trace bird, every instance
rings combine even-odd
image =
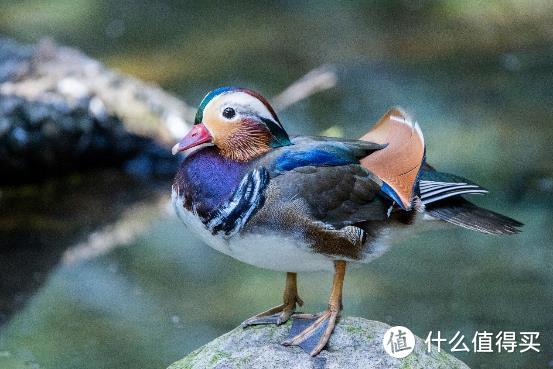
[[[326,346],[342,311],[342,292],[346,267],[372,262],[385,253],[394,242],[441,224],[448,224],[492,235],[507,235],[519,233],[523,224],[508,217],[480,207],[467,200],[465,196],[488,193],[486,189],[463,177],[438,171],[427,163],[425,142],[420,126],[401,107],[392,108],[360,139],[352,139],[316,136],[290,136],[267,100],[259,93],[244,87],[220,87],[208,93],[200,103],[191,130],[172,149],[173,154],[184,153],[172,186],[172,204],[183,223],[212,248],[243,262],[259,267],[287,273],[282,303],[242,322],[244,328],[260,324],[282,324],[291,318],[306,321],[305,328],[281,344],[300,346],[313,356],[318,355]],[[297,273],[328,270],[334,274],[327,308],[323,312],[312,314],[295,312],[304,303],[298,294]]]

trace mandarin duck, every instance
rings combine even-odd
[[[173,153],[186,152],[172,186],[172,200],[178,216],[211,247],[238,260],[263,268],[286,272],[284,296],[281,304],[244,321],[243,327],[258,324],[283,324],[293,315],[294,321],[305,319],[301,329],[282,344],[299,345],[313,356],[317,355],[327,344],[342,309],[342,288],[347,264],[369,263],[383,254],[393,242],[418,231],[421,223],[433,224],[446,223],[489,234],[515,234],[523,224],[510,218],[477,206],[465,199],[463,195],[487,193],[485,189],[462,177],[437,171],[426,162],[424,138],[419,125],[400,109],[395,108],[386,113],[370,131],[359,139],[300,136],[292,137],[288,135],[272,107],[259,93],[245,88],[223,87],[208,93],[201,102],[195,118],[195,124],[188,134],[173,147]],[[298,294],[296,277],[297,272],[328,270],[335,273],[327,310],[317,314],[303,314],[294,312],[303,303]]]

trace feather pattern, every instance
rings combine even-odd
[[[461,177],[452,174],[440,172],[437,171],[429,165],[425,163],[420,172],[418,186],[418,195],[423,205],[427,205],[448,198],[468,194],[485,194],[489,192],[486,189],[473,182]]]
[[[425,181],[421,180],[419,183],[419,196],[424,206],[433,202],[441,200],[448,197],[458,196],[464,194],[484,194],[489,192],[478,185],[465,183],[455,183],[439,182]]]
[[[214,234],[222,232],[224,237],[228,238],[238,233],[241,229],[255,213],[259,207],[263,206],[264,198],[264,191],[269,181],[269,176],[267,170],[263,168],[257,168],[247,173],[242,180],[235,191],[226,203],[214,212],[206,224],[207,228]]]
[[[513,219],[497,213],[477,206],[462,197],[458,196],[427,205],[425,211],[431,216],[461,227],[488,234],[498,235],[505,234],[514,234],[520,232],[520,228],[523,224]]]
[[[361,160],[362,165],[383,180],[386,184],[384,193],[399,204],[402,209],[411,210],[419,170],[423,162],[425,151],[424,137],[417,123],[412,121],[410,117],[399,108],[394,108],[383,116],[371,130],[360,139],[387,145],[385,148]]]
[[[275,149],[264,157],[260,159],[260,163],[268,168],[272,176],[278,175],[296,168],[310,166],[339,166],[351,164],[358,164],[360,159],[365,157],[376,151],[383,149],[387,146],[365,141],[309,136],[291,138],[292,145]]]
[[[366,221],[383,221],[387,219],[386,212],[390,202],[379,195],[382,183],[379,179],[358,164],[351,164],[342,166],[323,166],[319,167],[309,166],[298,168],[284,173],[272,179],[272,183],[279,188],[279,196],[284,199],[300,200],[304,205],[304,209],[314,220],[336,229]]]

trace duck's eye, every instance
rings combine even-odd
[[[226,107],[223,111],[222,115],[226,118],[228,119],[232,119],[236,114],[235,110],[234,109],[230,107]]]

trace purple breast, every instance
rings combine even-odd
[[[189,210],[195,208],[201,218],[205,218],[214,210],[221,206],[232,194],[238,185],[243,176],[249,168],[248,163],[237,162],[226,158],[219,154],[218,149],[211,147],[207,147],[196,152],[186,158],[181,164],[175,178],[175,185],[178,189],[180,194],[184,199],[184,206]]]

